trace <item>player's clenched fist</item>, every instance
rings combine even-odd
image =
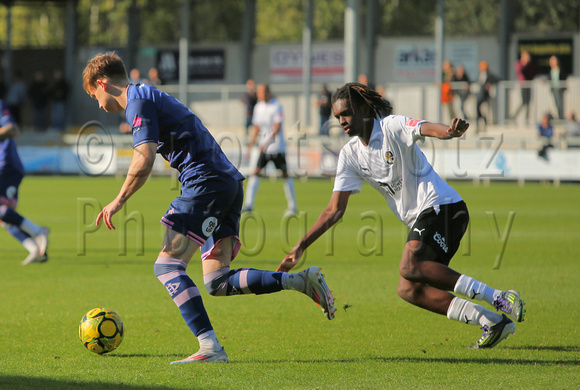
[[[459,118],[453,118],[450,126],[447,132],[451,137],[460,137],[466,132],[469,127],[469,123],[463,119]]]

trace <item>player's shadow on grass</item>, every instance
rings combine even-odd
[[[525,365],[529,365],[550,366],[555,365],[562,366],[576,366],[580,364],[580,360],[557,360],[523,359],[516,358],[510,359],[482,358],[434,358],[372,358],[370,359],[388,362],[397,362],[422,363],[444,363],[457,364],[459,363],[464,364],[468,363],[487,364]]]
[[[359,363],[367,361],[375,361],[387,363],[438,363],[461,364],[473,363],[482,364],[496,364],[552,366],[552,365],[565,366],[576,366],[580,365],[580,360],[551,360],[529,359],[520,359],[516,358],[512,359],[480,358],[455,358],[401,357],[368,357],[366,358],[332,359],[287,360],[236,361],[235,359],[230,359],[230,364],[277,363],[281,363],[285,364],[292,363],[314,363],[318,364],[323,363]]]
[[[99,382],[89,382],[62,380],[47,378],[39,378],[9,375],[5,376],[0,376],[0,389],[21,390],[37,389],[48,390],[76,390],[80,389],[87,390],[101,390],[105,389],[120,390],[170,390],[175,388],[156,385],[129,385],[121,383]]]
[[[511,347],[505,346],[504,349],[521,350],[553,351],[560,352],[580,352],[580,346],[558,346],[530,345],[525,346],[521,346]]]

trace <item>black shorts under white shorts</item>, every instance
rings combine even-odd
[[[277,169],[282,171],[283,173],[287,173],[287,165],[286,160],[285,153],[270,154],[266,154],[262,152],[259,157],[257,164],[257,166],[260,170],[264,168],[268,163],[268,162],[272,161]]]
[[[408,236],[407,241],[417,240],[427,245],[435,251],[437,255],[436,261],[448,265],[451,259],[457,251],[462,238],[467,229],[469,222],[469,215],[466,203],[462,201],[455,203],[442,205],[431,207],[422,211],[410,231]]]

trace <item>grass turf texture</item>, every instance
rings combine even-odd
[[[0,389],[177,389],[286,388],[290,389],[461,388],[576,388],[580,386],[577,288],[579,271],[578,250],[580,212],[577,185],[548,186],[493,183],[488,187],[452,183],[467,201],[471,216],[471,231],[450,266],[500,289],[519,289],[527,302],[527,318],[509,339],[490,351],[465,349],[481,335],[480,328],[458,323],[406,304],[396,294],[399,260],[407,232],[391,214],[384,200],[368,186],[351,198],[347,214],[334,231],[334,241],[324,236],[308,251],[304,266],[322,265],[339,309],[333,322],[325,319],[320,309],[304,295],[290,291],[260,296],[211,297],[204,290],[198,253],[187,270],[200,289],[217,334],[231,358],[229,365],[172,365],[167,364],[197,351],[197,344],[163,286],[154,277],[152,267],[160,247],[163,230],[158,221],[177,192],[169,178],[152,178],[126,206],[130,220],[124,229],[119,215],[114,218],[118,231],[98,230],[83,237],[79,232],[94,219],[99,210],[80,205],[105,204],[114,198],[123,181],[114,178],[28,177],[21,186],[20,211],[32,220],[51,227],[49,263],[19,266],[26,253],[8,234],[2,233],[0,267]],[[255,247],[257,254],[240,254],[232,266],[275,270],[289,246],[312,224],[329,199],[333,184],[329,179],[295,183],[302,220],[290,220],[285,234],[281,220],[285,205],[282,182],[262,181],[255,208],[260,218],[246,221],[242,234],[247,248]],[[119,349],[102,357],[86,350],[78,340],[78,322],[87,311],[99,305],[118,312],[125,323],[125,338]],[[499,270],[492,269],[500,246],[490,223],[494,214],[502,237],[510,212],[516,212]],[[139,238],[145,237],[141,256]],[[257,229],[262,217],[265,229]],[[143,229],[137,227],[142,215]]]

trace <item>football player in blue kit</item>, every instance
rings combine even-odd
[[[114,53],[109,52],[92,57],[83,73],[84,90],[97,100],[100,108],[111,113],[125,112],[125,117],[132,128],[134,152],[125,181],[117,197],[98,214],[96,223],[103,221],[107,228],[113,229],[112,216],[122,209],[127,200],[145,184],[151,172],[156,154],[160,154],[179,174],[181,193],[173,201],[160,221],[166,228],[161,250],[154,266],[154,273],[170,294],[190,329],[199,340],[200,348],[198,352],[184,359],[171,363],[214,362],[228,362],[228,357],[218,340],[202,301],[199,290],[185,271],[195,252],[201,248],[204,285],[212,296],[225,296],[243,294],[266,294],[288,289],[303,292],[320,305],[328,319],[334,318],[334,299],[318,267],[310,267],[298,273],[272,272],[247,268],[229,269],[240,248],[239,223],[243,199],[243,176],[227,158],[213,137],[194,113],[176,99],[152,86],[144,84],[130,84],[122,59]]]
[[[49,259],[47,254],[48,236],[48,228],[38,226],[18,213],[16,209],[18,202],[18,190],[25,173],[24,168],[17,151],[16,145],[13,138],[19,135],[19,129],[6,104],[0,99],[0,223],[12,236],[16,238],[30,254],[22,261],[22,265],[45,262]]]

